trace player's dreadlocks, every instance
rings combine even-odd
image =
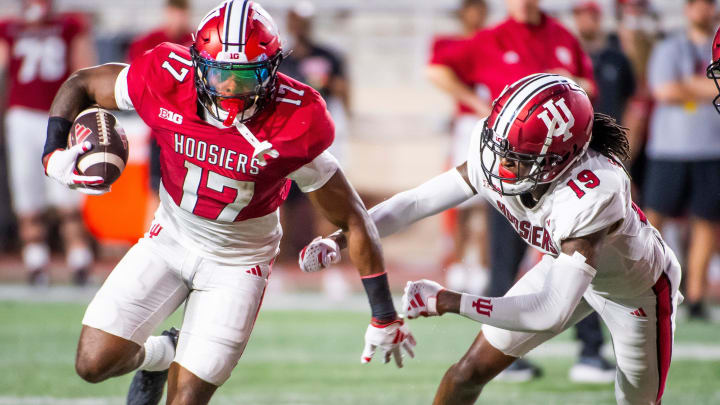
[[[630,148],[627,136],[628,129],[622,126],[613,118],[607,115],[600,113],[595,113],[594,116],[592,135],[589,147],[607,157],[613,160],[622,166],[622,162],[630,159]]]

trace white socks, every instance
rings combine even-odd
[[[174,359],[175,355],[175,348],[171,337],[162,335],[164,336],[150,336],[144,345],[145,353],[145,357],[139,369],[149,371],[162,371],[167,370]]]
[[[50,251],[48,246],[44,243],[33,242],[35,243],[29,243],[24,246],[22,250],[22,257],[25,267],[30,270],[37,270],[46,267],[50,259]]]
[[[88,267],[92,264],[93,258],[92,251],[87,247],[76,247],[71,249],[67,253],[66,261],[68,267],[73,270],[83,269]]]

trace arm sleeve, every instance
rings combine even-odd
[[[486,119],[481,119],[475,126],[471,135],[470,146],[468,150],[467,160],[467,172],[470,183],[479,193],[482,190],[485,177],[482,167],[481,145],[482,143],[482,132]]]
[[[128,77],[129,66],[126,66],[118,75],[115,84],[115,100],[119,110],[134,110],[133,104],[129,94],[128,81],[127,79]]]
[[[596,273],[594,268],[585,263],[585,257],[577,252],[572,256],[561,254],[557,259],[546,255],[543,259],[532,271],[543,271],[542,266],[548,266],[543,278],[524,276],[514,287],[536,289],[531,293],[514,295],[495,298],[461,294],[460,314],[473,320],[503,329],[528,332],[559,332],[563,330]],[[529,283],[543,281],[541,289],[534,286],[526,286],[522,283]]]
[[[382,238],[398,231],[421,219],[441,212],[457,205],[475,195],[471,188],[455,168],[440,175],[435,177],[415,188],[397,194],[372,208],[369,212]]]
[[[319,155],[311,162],[291,173],[288,177],[295,182],[304,193],[308,193],[316,190],[320,188],[335,174],[339,167],[339,163],[331,153],[326,150]]]

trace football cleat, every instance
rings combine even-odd
[[[76,286],[83,286],[87,285],[89,278],[89,271],[87,268],[83,267],[74,271],[72,275],[72,283]]]
[[[47,270],[41,268],[38,269],[34,269],[29,272],[28,277],[28,285],[35,287],[45,287],[49,286],[50,282],[49,277]]]
[[[520,383],[518,382],[526,382],[542,376],[542,370],[526,360],[520,358],[516,360],[509,366],[494,378],[498,381]]]
[[[616,368],[601,356],[582,356],[578,361],[569,371],[569,378],[573,383],[605,384],[615,382]]]
[[[126,405],[157,405],[162,398],[165,384],[168,377],[168,370],[158,371],[154,371],[138,370],[135,374],[129,388]],[[173,327],[169,330],[163,331],[161,335],[169,337],[173,342],[173,346],[177,346],[179,331]]]

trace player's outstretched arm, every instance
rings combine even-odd
[[[513,287],[523,292],[516,295],[500,297],[485,297],[459,293],[445,289],[437,283],[427,280],[408,283],[403,296],[403,306],[408,318],[423,316],[441,315],[446,312],[458,313],[476,321],[509,330],[533,332],[558,332],[563,330],[596,273],[594,266],[597,249],[608,230],[604,230],[584,237],[565,240],[561,246],[562,252],[558,258],[547,256]]]
[[[332,177],[320,188],[307,194],[314,205],[329,220],[345,232],[351,260],[358,269],[370,303],[372,314],[372,319],[365,336],[366,345],[361,358],[362,363],[369,363],[378,347],[383,353],[386,364],[393,355],[397,365],[402,368],[402,349],[413,355],[412,348],[415,342],[407,327],[398,316],[393,304],[383,260],[382,251],[376,227],[367,212],[359,196],[339,168]]]
[[[78,144],[67,150],[67,140],[74,118],[83,110],[93,105],[98,105],[103,108],[112,109],[117,109],[115,94],[115,86],[118,75],[126,65],[122,64],[107,64],[99,66],[78,70],[65,81],[54,98],[49,114],[47,133],[42,159],[42,163],[47,175],[64,185],[71,188],[75,188],[87,194],[100,194],[107,192],[110,188],[88,188],[84,186],[102,184],[103,178],[96,176],[83,176],[76,174],[74,168],[78,157],[89,150],[91,145],[86,142]]]
[[[465,201],[474,195],[475,191],[470,185],[467,174],[466,163],[439,175],[412,189],[397,194],[372,208],[369,212],[371,218],[378,230],[380,237],[385,237],[406,228],[415,222],[453,207]],[[302,270],[308,272],[321,270],[340,259],[339,251],[347,246],[346,236],[344,232],[339,231],[326,238],[318,238],[312,241],[300,254],[299,263]]]

